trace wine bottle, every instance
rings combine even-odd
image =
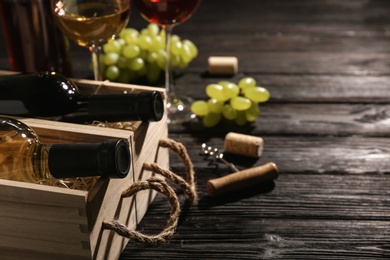
[[[0,76],[0,114],[18,116],[41,117],[60,117],[65,116],[69,118],[76,117],[85,118],[87,122],[93,120],[114,121],[159,121],[163,117],[164,111],[164,106],[161,94],[156,91],[146,91],[137,93],[117,94],[103,94],[81,95],[75,83],[60,74],[53,72],[41,72],[39,73],[33,73],[9,75]]]
[[[72,71],[69,40],[62,34],[61,29],[57,27],[53,18],[50,1],[44,0],[0,0],[0,23],[3,33],[8,56],[9,63],[11,71],[24,72],[38,72],[43,70],[56,71],[61,73],[69,77],[72,76]]]
[[[86,144],[82,143],[64,144],[44,144],[40,142],[39,137],[34,130],[25,124],[15,119],[4,117],[0,117],[0,178],[4,179],[36,183],[46,179],[55,178],[66,178],[96,176],[100,176],[108,178],[123,178],[127,176],[129,171],[131,162],[128,144],[123,140],[110,139],[100,143],[90,143]]]

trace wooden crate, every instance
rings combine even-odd
[[[63,188],[5,180],[0,180],[0,259],[117,259],[129,241],[112,231],[102,230],[102,221],[116,219],[130,228],[136,228],[137,223],[141,220],[156,193],[152,191],[143,191],[132,197],[121,199],[121,192],[135,181],[148,178],[151,173],[142,170],[142,163],[147,162],[157,162],[161,167],[169,168],[169,154],[167,149],[158,147],[158,141],[162,138],[166,138],[168,134],[166,116],[159,122],[148,123],[134,122],[134,130],[115,129],[27,118],[19,119],[35,130],[43,143],[99,142],[111,138],[117,138],[126,139],[129,143],[132,160],[130,174],[124,179],[99,180],[89,191],[80,191]],[[129,92],[138,91],[158,90],[164,93],[162,89],[115,83],[104,83],[100,86],[96,81],[82,80],[74,80],[83,93],[120,93],[125,90]]]

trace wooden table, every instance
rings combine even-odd
[[[184,207],[184,195],[178,193],[183,208],[177,232],[167,244],[155,247],[128,244],[120,259],[303,259],[344,259],[348,258],[369,259],[390,257],[390,161],[390,36],[390,2],[385,0],[358,0],[350,1],[328,0],[319,1],[261,0],[204,0],[195,15],[185,23],[174,29],[176,33],[195,42],[199,48],[199,57],[176,80],[177,91],[205,100],[204,89],[206,85],[223,79],[237,81],[244,76],[252,76],[273,95],[269,102],[261,105],[261,116],[252,124],[242,127],[218,127],[207,130],[195,123],[169,126],[170,137],[183,143],[187,148],[195,167],[200,199],[198,205]],[[201,143],[223,148],[225,134],[230,131],[263,137],[265,145],[261,159],[231,158],[238,168],[243,169],[273,161],[277,164],[281,172],[278,180],[218,198],[207,197],[205,185],[208,179],[230,174],[229,169],[221,163],[217,169],[199,155]],[[137,229],[146,233],[157,234],[163,229],[170,210],[168,203],[159,195]],[[238,56],[240,73],[232,77],[215,77],[207,75],[207,57],[214,55]],[[89,54],[85,49],[72,45],[72,56],[79,58],[73,64],[76,77],[92,77],[87,69]],[[0,40],[0,69],[9,69],[5,54],[4,42]],[[146,24],[135,11],[128,26],[142,28]],[[183,165],[176,156],[171,155],[171,166],[174,172],[183,173]]]

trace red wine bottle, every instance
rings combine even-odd
[[[161,93],[154,91],[145,91],[137,93],[119,94],[103,94],[81,95],[76,84],[60,74],[52,72],[43,72],[41,73],[21,74],[0,76],[0,114],[18,116],[41,117],[55,117],[66,118],[66,121],[72,121],[72,119],[82,118],[88,121],[95,120],[112,121],[159,121],[163,117],[164,111],[164,105]]]

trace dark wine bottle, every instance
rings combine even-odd
[[[0,114],[18,116],[41,117],[66,117],[68,121],[72,118],[84,118],[88,121],[94,120],[115,121],[159,121],[163,117],[164,111],[164,105],[162,97],[160,93],[156,91],[146,91],[137,93],[119,94],[103,94],[81,95],[75,83],[60,74],[53,72],[37,73],[6,75],[0,76]]]
[[[100,176],[108,178],[123,178],[127,176],[130,168],[131,161],[129,148],[127,142],[121,139],[113,139],[107,140],[101,143],[47,144],[41,143],[38,136],[35,131],[25,124],[15,119],[0,116],[0,178],[4,179],[28,182],[37,183],[46,179],[51,179],[96,176]]]

